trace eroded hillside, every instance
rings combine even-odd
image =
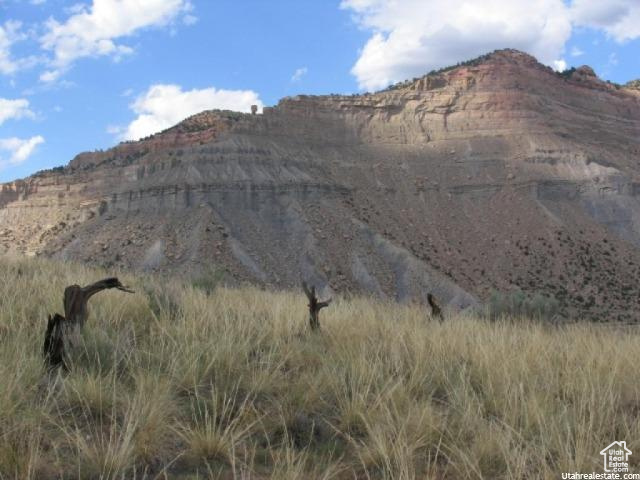
[[[374,94],[286,98],[260,115],[205,111],[160,134],[105,151],[77,155],[66,167],[3,185],[0,197],[0,249],[79,260],[109,266],[170,272],[221,271],[229,282],[250,282],[279,287],[297,286],[301,277],[342,292],[352,290],[400,299],[423,299],[430,290],[445,302],[462,308],[485,298],[491,289],[542,292],[560,299],[565,316],[628,320],[637,318],[639,309],[640,241],[640,96],[633,82],[622,88],[599,80],[588,66],[561,76],[522,52],[504,49],[462,66],[429,75]]]

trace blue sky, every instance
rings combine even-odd
[[[557,68],[590,64],[602,78],[621,83],[640,77],[640,1],[632,0],[447,0],[135,0],[0,0],[0,182],[22,177],[41,169],[65,164],[78,152],[110,147],[121,140],[138,138],[167,127],[192,113],[213,107],[247,111],[252,103],[271,106],[284,96],[300,93],[321,94],[375,90],[395,82],[499,48],[513,47],[530,52],[544,63]]]

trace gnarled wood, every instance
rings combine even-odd
[[[302,284],[303,289],[309,301],[308,305],[309,309],[309,319],[311,330],[315,331],[320,329],[319,318],[319,312],[322,308],[326,307],[331,303],[331,299],[324,301],[320,302],[316,296],[315,286],[309,287],[306,282],[303,281]]]
[[[91,297],[102,290],[115,288],[128,293],[135,293],[120,282],[117,278],[111,277],[83,287],[76,285],[68,286],[65,290],[63,299],[65,316],[56,313],[53,317],[49,314],[44,344],[44,359],[51,368],[63,367],[66,371],[68,367],[66,358],[72,348],[79,342],[80,332],[88,316],[87,302]]]
[[[443,315],[441,308],[437,303],[435,298],[431,293],[427,293],[427,300],[431,308],[431,315],[432,317],[437,319],[441,322],[444,320]]]
[[[87,319],[88,313],[87,304],[89,299],[94,295],[102,290],[115,288],[130,293],[135,293],[126,287],[115,277],[111,277],[99,281],[84,287],[77,285],[72,285],[67,287],[64,292],[64,307],[66,320],[71,325],[77,325],[82,328]]]
[[[61,367],[68,371],[68,367],[66,363],[64,340],[64,326],[65,318],[57,313],[52,316],[49,315],[45,336],[43,352],[45,360],[49,368],[54,368]]]

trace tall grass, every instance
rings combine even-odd
[[[165,286],[163,279],[120,274],[138,293],[105,292],[94,296],[84,334],[84,351],[75,356],[69,374],[48,374],[42,367],[41,351],[47,313],[62,311],[61,296],[65,285],[95,281],[108,273],[73,265],[37,260],[0,260],[0,479],[101,478],[411,479],[415,478],[460,479],[560,478],[561,471],[601,471],[600,450],[615,440],[625,440],[632,451],[640,450],[640,338],[636,333],[587,324],[553,327],[538,321],[487,321],[469,316],[454,316],[442,324],[430,320],[423,309],[366,299],[337,300],[323,312],[320,334],[309,333],[303,292],[267,292],[252,288],[203,290],[189,284]]]

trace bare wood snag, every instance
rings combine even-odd
[[[438,319],[441,323],[444,319],[441,307],[438,304],[434,296],[430,293],[428,293],[427,296],[427,300],[431,308],[431,315],[432,317]]]
[[[315,285],[310,287],[303,280],[302,285],[303,289],[308,299],[309,317],[310,326],[312,331],[316,331],[320,329],[319,317],[319,313],[321,309],[327,307],[331,303],[331,299],[320,302],[316,295]]]
[[[88,301],[92,296],[101,291],[114,288],[129,293],[135,293],[114,277],[110,277],[83,287],[76,285],[69,286],[65,289],[63,301],[65,316],[56,313],[53,317],[49,314],[44,345],[44,355],[46,363],[52,368],[62,367],[66,370],[68,366],[66,360],[69,350],[77,344],[80,336],[80,332],[88,317]]]
[[[49,315],[45,337],[43,353],[44,355],[45,361],[50,368],[62,367],[64,370],[68,370],[65,358],[64,339],[63,340],[64,330],[64,317],[56,313],[53,316]]]
[[[110,289],[115,288],[128,293],[135,293],[126,287],[115,277],[110,278],[104,279],[84,287],[77,285],[72,285],[67,287],[64,292],[64,307],[66,320],[72,325],[77,325],[82,328],[87,319],[88,315],[87,305],[90,298],[97,293],[106,289]]]

